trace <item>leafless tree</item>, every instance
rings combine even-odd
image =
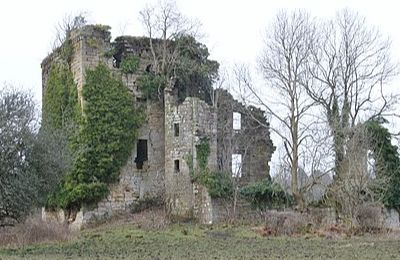
[[[290,166],[292,192],[298,205],[303,207],[303,199],[299,189],[298,178],[300,146],[308,136],[307,131],[311,126],[310,121],[305,120],[314,104],[311,99],[307,96],[304,86],[312,83],[309,79],[308,64],[314,45],[314,41],[316,34],[316,29],[312,20],[308,14],[301,11],[297,11],[290,13],[281,10],[277,15],[269,31],[268,29],[264,45],[264,49],[259,59],[259,66],[266,82],[266,88],[258,89],[246,79],[246,73],[240,72],[244,88],[248,89],[256,103],[264,108],[281,127],[275,127],[275,132],[282,138],[288,162]]]
[[[153,58],[153,69],[156,74],[161,74],[167,76],[167,78],[173,76],[174,63],[175,63],[178,56],[178,49],[173,47],[173,43],[179,36],[186,35],[196,36],[196,35],[201,24],[197,21],[192,21],[181,13],[179,11],[176,5],[175,1],[167,0],[162,0],[156,5],[149,5],[139,12],[140,18],[145,28],[149,41],[150,50]]]
[[[79,13],[75,15],[71,14],[69,14],[65,15],[61,22],[58,23],[56,27],[55,39],[52,47],[53,51],[62,45],[69,36],[72,30],[78,29],[87,24],[86,15],[83,13]]]
[[[252,119],[255,116],[262,117],[263,114],[261,110],[251,107],[246,107],[242,104],[234,100],[230,93],[222,89],[216,90],[215,104],[218,108],[218,116],[219,120],[218,127],[218,166],[219,170],[230,173],[232,177],[233,188],[234,192],[232,197],[227,198],[226,202],[228,215],[235,220],[237,207],[239,200],[239,188],[248,181],[251,180],[251,174],[255,175],[256,173],[252,171],[253,167],[249,163],[252,157],[261,156],[265,154],[257,149],[260,147],[260,142],[265,143],[265,134],[260,134],[260,130],[265,131],[262,126]],[[238,159],[233,157],[234,154],[240,155],[240,161],[234,161]],[[240,119],[234,118],[235,112],[240,114]],[[264,158],[260,159],[268,160],[266,153]],[[261,117],[258,120],[266,123]],[[265,178],[270,177],[266,173]],[[262,147],[263,151],[268,148]],[[239,124],[236,120],[240,120]]]
[[[377,203],[382,202],[384,197],[385,192],[384,187],[387,187],[388,182],[388,178],[375,178],[370,169],[375,168],[376,171],[375,165],[370,165],[374,163],[368,156],[368,150],[370,146],[369,140],[371,136],[362,124],[357,124],[354,128],[351,136],[347,142],[347,151],[341,163],[340,170],[346,172],[339,172],[341,178],[336,180],[335,185],[331,185],[327,194],[327,202],[336,208],[341,219],[352,226],[359,224],[357,220],[360,216],[360,211],[372,202]]]
[[[316,48],[312,48],[312,56],[309,73],[317,83],[305,86],[310,97],[322,107],[333,137],[335,156],[335,169],[337,178],[346,171],[339,170],[346,155],[346,147],[353,128],[357,123],[377,116],[389,110],[397,99],[385,89],[385,85],[397,74],[397,66],[392,61],[390,54],[390,41],[382,36],[377,29],[368,27],[364,18],[348,10],[344,10],[338,13],[335,19],[321,25],[316,44]]]

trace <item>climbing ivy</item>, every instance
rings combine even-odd
[[[229,174],[225,172],[211,172],[207,166],[208,158],[210,154],[210,147],[208,139],[202,139],[196,147],[197,159],[196,157],[197,164],[197,168],[195,169],[193,161],[193,155],[189,154],[186,159],[186,163],[188,164],[189,170],[192,180],[192,182],[200,184],[206,187],[208,190],[209,195],[213,198],[230,198],[233,194],[233,183],[231,178]]]
[[[100,64],[95,69],[86,71],[86,82],[83,87],[82,93],[83,99],[83,115],[79,123],[79,133],[75,141],[75,159],[71,170],[66,176],[58,192],[49,198],[48,207],[59,207],[68,209],[78,208],[83,204],[93,203],[105,197],[108,191],[107,184],[114,182],[118,179],[120,168],[125,164],[134,144],[134,140],[137,136],[137,131],[144,119],[143,113],[134,108],[132,96],[120,80],[115,79],[109,70],[104,64]]]
[[[200,144],[196,145],[197,159],[197,161],[200,172],[206,172],[207,170],[207,165],[208,159],[210,152],[210,147],[208,139],[202,139],[200,142]]]
[[[143,75],[139,77],[138,81],[138,85],[145,97],[151,100],[157,100],[159,92],[163,89],[166,83],[166,80],[164,76],[160,75],[156,75],[150,72],[147,72],[143,74]]]
[[[195,182],[207,187],[209,195],[213,198],[231,198],[234,192],[232,179],[229,174],[230,173],[224,172],[211,172],[207,170],[201,174],[196,175],[194,181]]]
[[[384,192],[384,203],[388,206],[400,210],[400,157],[397,146],[391,144],[391,136],[387,128],[382,125],[388,122],[383,118],[377,118],[366,122],[365,125],[369,135],[370,149],[375,160],[376,178],[383,178],[389,180],[388,184]]]
[[[76,120],[78,109],[78,103],[77,88],[74,82],[72,73],[67,64],[63,62],[55,62],[50,69],[49,75],[44,94],[43,111],[43,123],[48,126],[58,129],[65,128],[67,125]]]
[[[139,66],[139,62],[140,62],[139,58],[135,55],[127,55],[121,62],[120,67],[123,73],[128,74],[136,72]]]

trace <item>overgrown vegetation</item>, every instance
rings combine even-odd
[[[79,116],[79,109],[77,87],[74,81],[72,73],[67,62],[58,61],[60,62],[54,62],[50,69],[49,75],[44,94],[43,111],[43,126],[51,126],[52,128],[59,129],[65,128],[69,125],[77,121],[77,117]]]
[[[400,156],[398,151],[398,147],[391,143],[391,136],[387,128],[381,125],[388,122],[383,118],[377,118],[377,119],[366,121],[365,126],[370,136],[369,140],[370,144],[369,143],[375,163],[376,177],[379,179],[387,178],[389,180],[386,185],[387,186],[384,190],[384,197],[383,202],[389,207],[400,210]]]
[[[207,166],[208,162],[208,158],[210,154],[210,147],[209,140],[207,139],[202,139],[198,145],[196,145],[197,161],[198,166],[200,173],[208,171],[208,167]]]
[[[210,171],[207,165],[210,152],[210,147],[208,139],[202,139],[196,147],[197,159],[196,157],[197,167],[194,168],[193,155],[189,154],[185,159],[188,166],[192,181],[193,182],[200,184],[206,187],[210,196],[213,198],[230,198],[233,194],[233,182],[231,177],[229,173],[225,172],[215,171]]]
[[[195,175],[194,182],[198,183],[206,187],[210,196],[213,198],[231,198],[234,192],[232,179],[229,173],[217,171],[215,172],[206,171],[201,174]]]
[[[127,224],[115,225],[102,226],[96,229],[83,231],[78,238],[61,243],[41,244],[22,247],[15,249],[0,249],[0,257],[4,259],[15,259],[19,258],[32,259],[140,259],[238,259],[350,259],[396,259],[400,253],[398,245],[398,239],[387,237],[378,238],[374,237],[358,237],[351,239],[328,239],[322,238],[317,235],[308,235],[301,238],[284,236],[276,237],[272,236],[262,237],[266,235],[247,226],[214,225],[209,227],[182,224],[165,227],[157,230],[137,227],[142,224]]]
[[[19,248],[30,245],[48,242],[64,242],[71,239],[73,236],[67,225],[52,222],[48,222],[44,221],[38,216],[36,217],[30,217],[25,222],[19,223],[13,227],[7,227],[2,229],[0,233],[0,247]]]
[[[240,189],[240,194],[243,198],[251,203],[252,207],[262,210],[273,208],[279,208],[291,206],[293,202],[293,198],[277,183],[273,182],[269,180],[263,180],[257,182],[251,183],[245,186]]]
[[[162,92],[163,88],[165,87],[166,81],[165,77],[160,75],[155,75],[154,73],[150,72],[146,72],[138,78],[138,85],[144,96],[148,99],[153,100],[157,100]]]
[[[187,96],[198,97],[210,104],[212,103],[213,88],[212,86],[214,82],[218,77],[219,62],[208,59],[209,53],[208,49],[205,45],[200,43],[192,36],[183,35],[175,40],[176,48],[179,55],[174,72],[177,80],[175,86],[178,90],[178,97],[182,102]]]
[[[104,197],[108,191],[107,184],[118,180],[119,170],[126,161],[131,151],[140,125],[144,118],[134,107],[132,96],[120,80],[116,80],[104,64],[100,64],[95,69],[86,71],[86,81],[82,91],[83,102],[82,115],[79,121],[79,132],[72,144],[75,155],[72,167],[64,179],[58,192],[49,198],[47,206],[52,207],[59,207],[69,209],[78,208],[83,204],[88,204],[96,202]]]
[[[136,72],[139,66],[139,62],[140,62],[139,58],[135,55],[129,55],[125,57],[124,58],[121,62],[120,67],[123,73],[128,74],[130,74]]]
[[[0,227],[10,225],[14,225],[17,221],[21,221],[32,209],[38,203],[42,186],[40,176],[32,164],[35,158],[33,152],[36,142],[34,126],[36,118],[35,119],[34,103],[30,95],[13,89],[7,90],[0,90]]]

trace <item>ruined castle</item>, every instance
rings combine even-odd
[[[117,212],[128,210],[131,206],[139,201],[148,199],[162,201],[169,215],[178,218],[194,218],[203,223],[211,223],[218,220],[217,202],[210,197],[206,188],[191,181],[190,168],[196,167],[197,147],[202,140],[207,140],[210,152],[206,163],[210,170],[231,172],[243,184],[269,177],[269,162],[275,149],[270,138],[269,128],[262,111],[254,107],[247,107],[237,101],[225,90],[215,90],[211,95],[212,102],[190,95],[180,101],[172,83],[163,90],[161,101],[152,101],[146,99],[137,83],[137,73],[123,74],[118,66],[127,55],[132,54],[140,58],[140,71],[151,70],[151,60],[148,38],[122,36],[111,42],[110,32],[98,29],[92,24],[71,32],[72,52],[70,65],[78,91],[82,90],[85,80],[85,71],[103,62],[115,75],[119,75],[138,103],[145,107],[146,121],[139,131],[139,137],[130,157],[120,172],[119,182],[111,185],[109,195],[94,207],[81,209],[76,218],[82,225],[93,220],[110,216]],[[50,54],[42,63],[42,74],[43,88],[45,88],[54,55]],[[105,53],[118,43],[118,52],[110,56]],[[192,159],[191,166],[188,161],[189,155]]]

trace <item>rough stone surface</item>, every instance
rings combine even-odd
[[[384,227],[391,229],[398,229],[400,228],[400,224],[399,219],[400,221],[399,212],[394,209],[389,209],[385,208],[384,210],[383,208],[384,222]]]
[[[197,156],[196,145],[200,144],[201,140],[206,139],[210,146],[210,154],[208,158],[208,167],[211,171],[216,169],[216,135],[217,131],[216,126],[216,114],[213,107],[211,107],[203,101],[197,98],[186,98],[182,104],[178,103],[176,98],[172,95],[171,90],[166,89],[164,94],[165,114],[165,172],[166,204],[167,210],[170,215],[177,218],[187,218],[198,217],[193,215],[195,201],[193,183],[191,182],[190,169],[188,162],[191,156],[193,163],[193,167],[197,168]],[[179,124],[179,133],[176,137],[174,128],[175,124]],[[200,188],[197,195],[202,197],[201,193],[206,192]],[[175,162],[179,163],[179,170],[176,169]]]
[[[101,62],[107,65],[115,77],[120,78],[136,99],[136,103],[146,107],[146,121],[139,131],[139,140],[147,140],[147,159],[140,170],[135,160],[138,154],[136,145],[126,164],[121,170],[119,182],[110,185],[110,194],[96,205],[84,207],[70,219],[62,219],[61,215],[57,219],[62,222],[74,222],[76,227],[109,217],[118,212],[130,210],[131,205],[141,200],[152,199],[163,201],[171,217],[180,219],[194,218],[203,223],[211,223],[214,217],[212,201],[206,188],[192,183],[188,162],[189,157],[193,158],[194,168],[197,163],[196,146],[204,139],[210,144],[210,150],[207,165],[211,171],[222,170],[231,171],[231,153],[247,151],[243,162],[244,181],[254,181],[269,175],[268,163],[275,148],[269,138],[268,124],[263,128],[255,128],[248,117],[242,116],[242,125],[246,126],[243,131],[236,132],[232,131],[232,112],[237,111],[246,115],[255,108],[248,109],[233,99],[229,93],[222,91],[214,105],[209,104],[197,97],[188,97],[184,100],[178,100],[177,93],[167,87],[161,100],[151,101],[145,99],[137,83],[139,74],[151,69],[152,60],[148,38],[127,36],[117,37],[114,42],[110,42],[110,33],[100,26],[89,25],[72,32],[71,39],[73,50],[70,65],[78,91],[78,96],[83,108],[85,104],[81,94],[85,81],[85,73],[87,69],[93,69]],[[118,68],[121,61],[132,53],[141,59],[138,73],[125,74]],[[56,51],[42,61],[42,74],[43,94],[51,66],[57,59]],[[175,124],[179,124],[179,133],[176,137]],[[112,49],[117,51],[111,56],[106,54]],[[43,212],[44,218],[49,218],[48,213]],[[220,163],[223,158],[229,158],[222,164]],[[220,147],[229,144],[226,150]],[[251,148],[245,147],[251,141]],[[160,44],[156,39],[155,44]]]
[[[242,154],[242,176],[239,181],[241,185],[267,178],[269,178],[269,163],[275,148],[270,138],[269,123],[265,120],[264,111],[254,107],[247,107],[235,100],[229,92],[221,89],[216,91],[216,98],[218,118],[218,149],[217,153],[218,159],[218,169],[224,171],[231,172],[232,166],[232,154]],[[233,130],[233,115],[234,111],[241,114],[240,130]]]

